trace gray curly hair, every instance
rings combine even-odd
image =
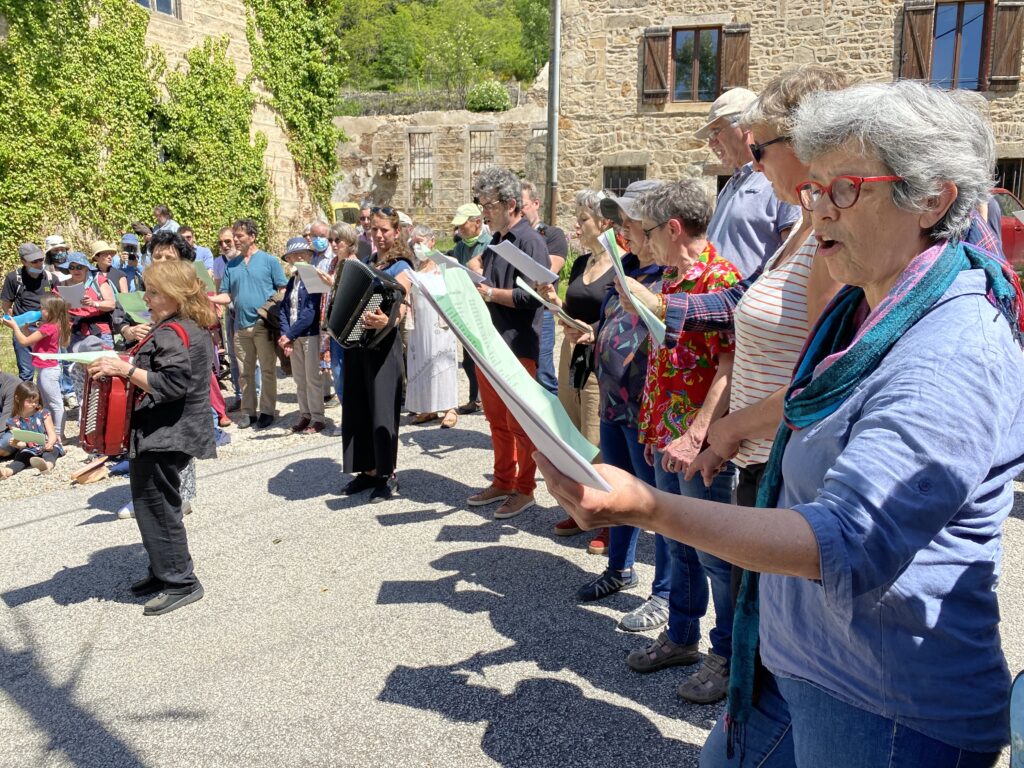
[[[675,219],[680,220],[690,237],[698,237],[705,234],[711,217],[712,211],[708,196],[701,184],[691,178],[665,183],[643,195],[638,202],[639,209],[643,218],[659,224]]]
[[[970,225],[970,213],[987,197],[994,180],[995,142],[991,127],[983,115],[984,101],[976,94],[959,91],[942,91],[916,82],[900,81],[894,83],[857,85],[842,91],[814,93],[806,97],[797,110],[792,137],[796,154],[805,163],[845,145],[881,161],[891,173],[904,179],[892,185],[892,202],[899,208],[914,212],[927,212],[946,181],[956,184],[957,196],[944,216],[928,233],[933,241],[962,237]]]
[[[595,221],[605,218],[601,212],[601,201],[611,196],[606,190],[585,189],[576,194],[575,203],[577,210],[585,210]]]
[[[522,206],[522,187],[521,180],[510,170],[494,166],[490,166],[480,171],[473,185],[474,194],[478,196],[482,194],[495,197],[497,201],[504,202],[515,200],[515,209],[518,213]]]

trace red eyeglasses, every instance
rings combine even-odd
[[[813,181],[804,181],[795,188],[802,207],[808,211],[812,211],[823,195],[827,194],[837,208],[842,209],[850,208],[857,202],[862,185],[866,183],[895,182],[905,180],[900,176],[890,175],[865,177],[861,176],[843,175],[833,178],[827,186]]]

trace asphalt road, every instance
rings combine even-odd
[[[125,479],[31,495],[25,476],[0,489],[0,766],[566,766],[691,766],[720,708],[684,705],[673,692],[687,671],[679,668],[644,677],[628,670],[623,659],[648,638],[615,631],[616,619],[647,596],[643,589],[585,606],[574,601],[575,589],[605,564],[585,551],[588,537],[556,538],[550,532],[560,513],[541,487],[536,508],[505,524],[489,519],[490,508],[470,509],[462,502],[486,483],[491,461],[484,417],[471,415],[454,429],[402,426],[398,500],[377,506],[341,496],[340,437],[245,433],[218,459],[200,463],[196,512],[187,520],[191,549],[207,594],[201,602],[164,617],[146,618],[127,585],[144,574],[146,560],[134,521],[118,521],[113,513],[129,496]],[[1006,556],[1001,594],[1004,614],[1003,639],[1011,669],[1024,667],[1024,580],[1019,567],[1024,546],[1024,508],[1019,504],[1006,526]],[[641,577],[649,585],[653,561],[651,536],[643,535],[639,552]]]

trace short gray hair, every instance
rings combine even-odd
[[[928,235],[935,241],[961,237],[969,227],[971,212],[987,198],[994,181],[995,139],[987,119],[983,116],[984,102],[978,95],[961,91],[946,92],[910,80],[892,83],[858,85],[842,91],[811,94],[798,108],[792,138],[797,156],[805,163],[846,144],[883,163],[891,173],[905,179],[892,185],[892,199],[895,206],[915,213],[930,210],[929,201],[941,192],[943,182],[955,183],[958,194],[949,209]]]
[[[429,225],[420,223],[414,226],[410,233],[410,238],[421,237],[425,239],[436,239],[436,236],[433,230]]]
[[[609,193],[603,190],[585,189],[576,194],[575,202],[577,210],[584,210],[588,212],[595,221],[604,218],[600,207],[601,201],[609,197]]]
[[[521,210],[522,204],[522,182],[512,171],[494,166],[490,166],[481,170],[474,183],[473,188],[474,194],[478,196],[482,194],[495,197],[497,201],[504,202],[511,200],[515,201],[515,211]]]
[[[712,211],[708,196],[701,184],[691,178],[665,183],[643,195],[638,202],[641,217],[660,224],[676,219],[680,221],[690,236],[695,237],[706,234]]]
[[[329,237],[345,242],[351,246],[355,246],[358,236],[355,227],[349,223],[339,222],[331,226],[329,232]]]

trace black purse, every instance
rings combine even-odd
[[[581,390],[585,387],[590,375],[595,370],[594,344],[576,344],[573,348],[569,365],[569,373],[574,389]]]

